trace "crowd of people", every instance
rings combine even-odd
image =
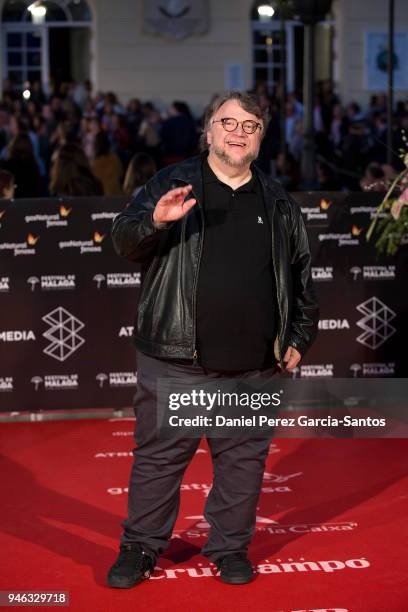
[[[5,81],[0,108],[0,198],[30,198],[50,196],[115,196],[135,194],[157,170],[169,164],[176,163],[198,152],[203,117],[194,117],[187,102],[175,100],[164,113],[159,111],[153,103],[133,98],[124,106],[113,92],[93,94],[91,84],[63,84],[49,96],[45,95],[39,83],[34,83],[26,100],[11,88],[11,84]],[[343,106],[334,91],[332,83],[327,81],[316,84],[314,116],[316,159],[316,190],[358,190],[371,189],[382,191],[400,168],[399,151],[404,148],[404,130],[408,131],[408,100],[398,102],[393,110],[393,165],[387,164],[387,100],[384,94],[374,95],[365,112],[355,101]],[[300,165],[303,142],[303,106],[300,94],[289,93],[285,106],[285,147],[282,146],[280,97],[270,95],[264,85],[259,85],[254,92],[262,108],[267,110],[270,118],[257,163],[290,190],[295,191],[302,188]]]

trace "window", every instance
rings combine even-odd
[[[85,22],[90,22],[92,19],[90,8],[85,0],[42,0],[41,4],[47,9],[45,16],[45,22],[62,22],[66,21]],[[3,23],[18,22],[32,23],[32,14],[28,11],[28,7],[34,0],[6,0],[3,7],[2,16]]]
[[[38,79],[46,89],[49,79],[49,60],[48,56],[49,40],[49,28],[54,26],[59,27],[63,25],[72,28],[91,25],[92,17],[90,9],[85,0],[41,0],[41,4],[47,9],[43,21],[34,23],[31,12],[27,9],[34,0],[5,0],[2,12],[3,73],[12,83],[16,90],[21,90],[27,81],[32,83]]]
[[[258,83],[265,82],[269,92],[274,93],[279,82],[283,62],[286,58],[286,71],[287,78],[286,83],[288,90],[293,90],[294,84],[294,28],[298,25],[293,22],[285,22],[285,27],[284,36],[282,36],[281,25],[280,21],[275,19],[270,19],[267,21],[258,20],[252,21],[252,50],[253,84],[254,88]]]
[[[19,90],[26,81],[32,82],[36,80],[41,80],[42,52],[42,33],[33,30],[17,32],[8,31],[6,35],[6,52],[5,56],[6,64],[6,75]]]

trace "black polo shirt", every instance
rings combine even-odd
[[[250,181],[235,190],[219,180],[204,159],[203,166],[203,207],[205,223],[203,249],[199,272],[197,292],[197,335],[198,361],[204,367],[223,370],[246,370],[264,368],[276,363],[273,353],[273,347],[277,329],[277,316],[276,289],[272,263],[271,228],[266,212],[260,184],[254,173]]]

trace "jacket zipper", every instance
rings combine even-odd
[[[198,364],[198,351],[196,345],[196,333],[197,311],[197,293],[198,279],[203,248],[205,228],[204,217],[201,207],[199,207],[202,223],[202,229],[199,252],[198,256],[197,269],[196,275],[194,280],[193,295],[193,341],[192,348],[193,364],[196,365]],[[194,193],[194,197],[196,197]]]
[[[279,289],[279,283],[276,269],[275,256],[275,252],[274,229],[274,218],[276,205],[276,201],[274,206],[272,214],[271,224],[272,254],[272,260],[275,277],[277,292],[277,298],[279,315],[279,319],[280,317],[277,336],[277,345],[278,349],[279,361],[283,369],[284,365],[282,359],[280,339],[279,336],[279,327],[281,326],[282,318],[280,302]]]

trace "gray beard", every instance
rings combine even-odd
[[[215,146],[211,146],[210,151],[214,153],[219,159],[230,166],[235,167],[244,167],[248,165],[258,157],[252,153],[247,153],[244,157],[239,160],[235,160],[230,157],[224,150]]]

